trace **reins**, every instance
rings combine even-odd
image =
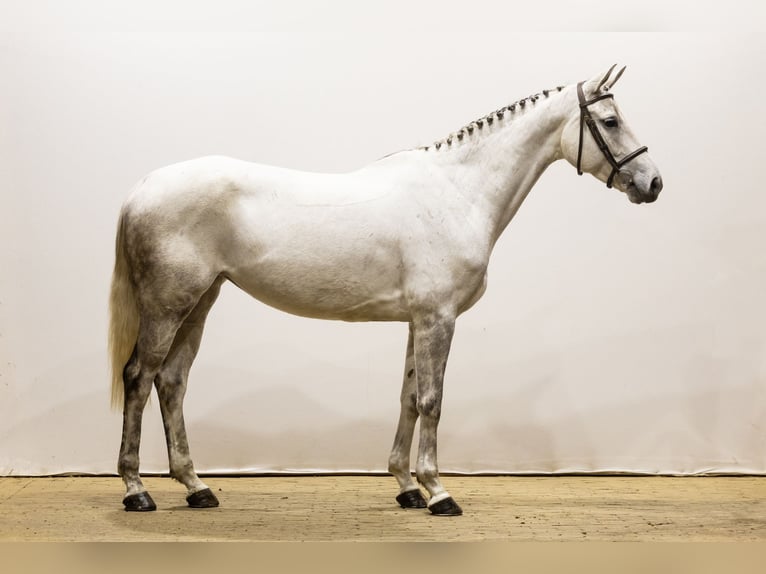
[[[594,140],[606,159],[613,168],[606,182],[607,187],[611,188],[615,176],[623,166],[640,155],[648,151],[647,147],[643,146],[630,153],[618,161],[617,161],[609,148],[589,110],[588,106],[605,99],[614,97],[612,93],[603,93],[587,101],[582,87],[584,82],[577,83],[577,92],[581,111],[580,116],[580,127],[577,164],[577,171],[578,175],[582,175],[581,163],[583,144],[584,126],[587,125]]]

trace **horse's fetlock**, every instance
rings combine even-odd
[[[123,477],[134,475],[138,473],[139,463],[139,458],[134,455],[123,455],[118,462],[118,474]]]
[[[416,476],[419,483],[425,486],[432,484],[439,479],[438,469],[430,467],[421,467],[416,470]]]
[[[393,455],[389,458],[388,465],[388,472],[395,475],[402,472],[405,467],[407,463],[403,458],[397,455]]]
[[[171,478],[183,483],[185,478],[189,476],[194,474],[193,465],[189,462],[185,462],[180,464],[176,463],[171,465],[169,471]]]

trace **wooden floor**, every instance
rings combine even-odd
[[[0,541],[555,541],[766,541],[766,477],[445,477],[443,481],[465,512],[462,517],[435,517],[423,510],[402,510],[393,499],[397,489],[393,478],[376,476],[302,476],[294,477],[210,477],[205,479],[221,500],[220,508],[200,510],[186,508],[183,487],[165,477],[149,477],[144,480],[159,509],[152,513],[126,513],[122,508],[123,487],[118,477],[0,478]]]

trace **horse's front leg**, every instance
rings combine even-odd
[[[396,499],[402,508],[426,508],[426,502],[419,488],[412,478],[410,463],[410,454],[415,425],[418,417],[417,406],[417,392],[414,350],[414,343],[412,327],[410,325],[400,401],[400,415],[393,446],[390,454],[388,468],[397,480],[400,487],[400,492]]]
[[[462,510],[444,488],[439,478],[437,459],[437,431],[440,418],[444,375],[455,325],[455,314],[440,312],[431,312],[413,318],[414,353],[417,383],[417,411],[420,417],[420,432],[416,473],[418,480],[429,492],[428,508],[434,515],[461,515]]]

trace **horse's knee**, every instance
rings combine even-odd
[[[426,418],[438,421],[441,413],[441,397],[437,394],[429,394],[422,397],[418,397],[416,405],[418,414],[423,418]]]

